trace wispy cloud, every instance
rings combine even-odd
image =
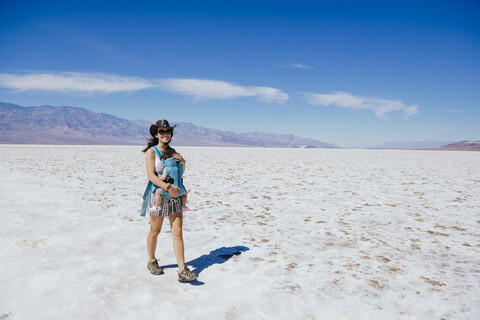
[[[259,86],[241,86],[228,82],[215,80],[201,79],[166,79],[159,81],[159,86],[165,90],[194,97],[196,99],[225,99],[243,97],[256,97],[260,100],[266,102],[276,102],[283,103],[287,101],[289,97],[287,93],[275,88]]]
[[[289,98],[288,94],[278,89],[264,86],[241,86],[226,81],[199,79],[190,78],[186,79],[168,79],[152,80],[131,76],[121,76],[112,74],[65,72],[57,72],[55,73],[25,73],[21,74],[5,73],[0,73],[0,87],[11,89],[21,92],[26,91],[73,92],[101,93],[130,92],[153,88],[180,94],[192,96],[196,99],[226,99],[242,97],[255,97],[263,102],[285,103]]]
[[[306,65],[305,65],[301,63],[295,63],[291,65],[293,66],[291,67],[302,69],[311,69],[314,67]]]
[[[382,118],[385,118],[386,114],[396,111],[403,111],[405,118],[418,113],[419,107],[416,105],[407,106],[400,101],[396,100],[392,100],[375,98],[367,98],[359,96],[355,96],[346,92],[335,92],[331,94],[304,93],[311,105],[319,105],[328,106],[332,105],[344,108],[357,109],[368,109],[373,110],[376,115]]]
[[[60,73],[42,73],[20,74],[14,74],[0,73],[0,86],[6,88],[13,89],[17,91],[49,91],[72,92],[109,93],[127,91],[136,91],[146,89],[153,86],[149,81],[138,77],[127,77],[110,74],[88,73],[62,72]]]

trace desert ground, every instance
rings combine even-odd
[[[46,146],[2,145],[0,151],[1,265],[0,319],[479,319],[480,308],[480,152],[429,151],[226,148],[177,147],[187,161],[184,183],[189,191],[189,212],[184,213],[184,234],[187,264],[200,275],[197,281],[179,284],[168,221],[164,224],[157,247],[157,258],[166,271],[164,275],[152,276],[147,269],[146,237],[149,229],[148,217],[139,217],[142,195],[146,185],[145,158],[140,146]]]

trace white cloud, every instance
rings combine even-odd
[[[403,111],[405,114],[405,118],[418,113],[419,107],[416,105],[407,106],[400,101],[374,98],[367,98],[359,96],[355,96],[346,92],[334,92],[336,93],[328,94],[304,93],[311,105],[320,105],[327,106],[332,105],[345,108],[358,109],[368,109],[373,110],[376,115],[382,118],[385,118],[386,114],[395,111]]]
[[[76,92],[99,93],[130,92],[153,88],[159,89],[181,94],[192,96],[196,99],[225,99],[243,97],[255,97],[264,102],[272,102],[283,103],[287,101],[289,97],[287,93],[275,88],[259,86],[241,86],[224,81],[199,79],[172,79],[150,80],[138,77],[128,76],[120,76],[112,74],[65,72],[59,72],[57,73],[40,73],[16,74],[0,73],[0,87],[12,89],[22,92],[28,91]]]
[[[83,92],[90,92],[109,93],[125,91],[136,91],[146,89],[153,86],[149,81],[138,77],[127,77],[109,74],[89,73],[63,72],[59,73],[43,73],[21,74],[12,74],[0,73],[0,86],[6,88],[22,91],[34,90],[38,91]]]
[[[278,89],[269,87],[245,86],[241,86],[224,81],[201,79],[167,79],[159,81],[159,86],[165,90],[186,95],[192,96],[196,99],[225,99],[241,97],[256,97],[260,100],[266,102],[276,102],[283,103],[287,101],[289,97],[288,94]]]
[[[296,68],[303,69],[311,69],[314,67],[306,65],[305,65],[301,63],[294,63],[292,66]]]

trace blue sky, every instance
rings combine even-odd
[[[26,106],[43,105],[65,105],[83,107],[93,111],[109,113],[123,118],[155,121],[162,118],[175,122],[189,122],[202,126],[238,132],[259,131],[294,134],[348,147],[361,147],[397,140],[480,140],[480,2],[476,1],[210,1],[44,1],[17,1],[1,0],[0,5],[0,101]]]

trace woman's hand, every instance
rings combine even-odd
[[[173,186],[172,186],[168,189],[168,192],[172,198],[176,198],[180,196],[179,192],[177,191],[181,188]]]
[[[182,154],[176,153],[171,156],[177,161],[183,162],[186,160],[180,155]]]
[[[176,160],[176,161],[181,163],[182,165],[183,171],[185,171],[186,167],[186,163],[185,159],[180,155],[182,154],[176,153],[171,156]]]

